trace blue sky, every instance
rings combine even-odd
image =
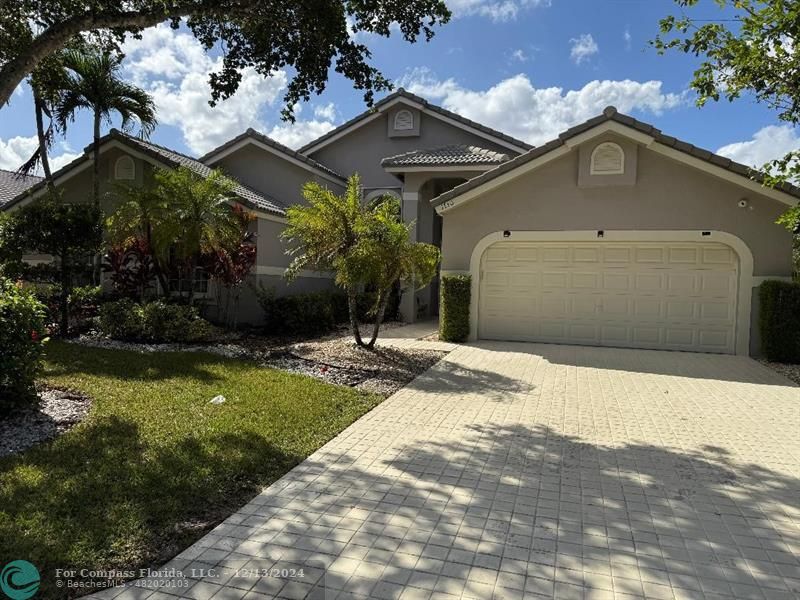
[[[400,38],[358,37],[374,51],[374,63],[392,80],[444,107],[538,145],[571,126],[599,113],[608,104],[653,124],[665,132],[749,164],[760,164],[800,145],[796,131],[778,122],[773,112],[744,98],[732,104],[724,101],[698,109],[687,86],[698,60],[684,55],[660,56],[646,44],[657,32],[659,19],[678,10],[673,0],[449,0],[455,18],[429,43],[407,44]],[[361,94],[334,73],[325,94],[298,108],[298,122],[292,125],[279,121],[280,104],[288,74],[280,72],[267,80],[252,72],[245,73],[239,94],[212,110],[208,105],[207,75],[219,58],[205,55],[187,31],[161,27],[146,31],[143,40],[128,43],[125,75],[155,95],[160,123],[151,140],[192,155],[200,155],[251,126],[295,148],[365,109]],[[0,113],[0,168],[15,168],[36,144],[30,92],[23,85]],[[56,166],[67,163],[91,140],[89,115],[81,116],[54,150]],[[709,0],[691,13],[697,18],[716,18],[722,14]]]

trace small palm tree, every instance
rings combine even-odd
[[[239,244],[241,236],[241,221],[232,208],[234,183],[217,170],[202,178],[187,168],[181,167],[174,170],[159,170],[155,172],[153,193],[160,199],[155,202],[166,208],[165,218],[153,234],[158,248],[168,241],[172,244],[177,256],[186,263],[190,276],[188,299],[191,305],[194,297],[196,272],[199,256],[233,248]]]
[[[294,205],[287,210],[288,225],[282,237],[289,242],[293,260],[286,277],[294,278],[304,269],[334,272],[337,285],[344,288],[347,292],[350,323],[355,341],[360,346],[370,348],[374,347],[392,288],[399,282],[412,289],[418,289],[428,284],[435,275],[440,255],[438,248],[429,244],[411,241],[409,233],[414,223],[404,223],[399,218],[399,207],[396,200],[385,198],[380,202],[368,205],[362,201],[361,184],[357,174],[349,178],[346,193],[341,197],[315,182],[306,183],[302,191],[308,205]],[[366,285],[377,288],[377,299],[373,309],[375,320],[370,341],[365,343],[361,337],[357,312],[357,295]]]
[[[57,125],[63,130],[69,122],[74,120],[76,112],[81,109],[91,110],[93,117],[93,198],[96,206],[100,203],[99,184],[99,143],[102,121],[110,122],[113,114],[117,113],[121,118],[121,129],[129,131],[137,122],[142,136],[148,136],[156,126],[155,104],[149,94],[140,88],[125,81],[119,75],[123,57],[95,48],[84,50],[68,50],[62,54],[62,63],[66,71],[63,90],[55,115]]]

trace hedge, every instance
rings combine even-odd
[[[7,279],[0,278],[0,415],[4,415],[14,409],[36,402],[35,379],[39,375],[42,365],[42,347],[45,336],[44,328],[45,306],[37,300],[32,292],[24,289]]]
[[[441,340],[452,342],[464,342],[468,339],[470,327],[469,317],[471,294],[471,277],[467,275],[443,275],[441,279],[440,324],[439,336]]]
[[[102,333],[113,339],[128,341],[139,341],[159,343],[191,343],[205,341],[210,338],[212,331],[210,323],[200,317],[196,308],[183,305],[169,304],[159,300],[143,304],[139,304],[130,299],[124,299],[106,303],[99,308],[99,323]]]
[[[778,362],[795,363],[800,363],[800,284],[774,280],[768,280],[761,284],[759,291],[760,301],[760,311],[759,320],[761,339],[762,353],[769,360]]]

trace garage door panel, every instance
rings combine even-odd
[[[734,349],[738,279],[738,260],[731,248],[715,243],[691,244],[687,243],[631,244],[592,242],[566,244],[552,243],[501,242],[489,248],[482,259],[479,298],[479,336],[486,338],[705,351],[733,353]]]

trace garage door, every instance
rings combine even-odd
[[[738,256],[729,246],[715,243],[620,243],[608,242],[542,243],[497,242],[486,250],[481,261],[478,334],[483,339],[510,340],[733,353],[735,348],[736,304],[738,281]]]

